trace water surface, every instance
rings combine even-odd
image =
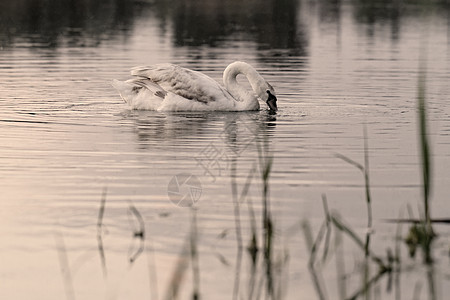
[[[308,219],[315,235],[323,219],[322,194],[326,194],[331,209],[338,210],[348,224],[363,236],[367,222],[363,175],[355,167],[336,157],[336,153],[364,163],[364,123],[367,129],[374,224],[373,248],[381,255],[394,246],[396,226],[383,221],[407,215],[407,204],[418,217],[422,198],[416,106],[419,66],[426,65],[426,94],[433,159],[432,216],[439,219],[450,216],[450,207],[447,203],[450,161],[449,120],[450,31],[448,6],[437,4],[426,5],[357,1],[240,1],[135,1],[113,0],[99,4],[95,1],[22,1],[0,5],[0,85],[0,163],[1,299],[41,299],[122,299],[163,298],[191,229],[193,210],[174,205],[168,198],[168,184],[178,173],[194,174],[201,182],[201,196],[196,204],[201,296],[205,299],[232,299],[236,269],[240,270],[240,296],[249,298],[251,273],[247,252],[241,268],[236,267],[236,231],[232,184],[235,177],[239,195],[249,177],[252,183],[245,201],[240,205],[242,234],[247,247],[251,225],[249,202],[255,213],[257,224],[261,224],[262,184],[258,146],[267,145],[273,164],[270,180],[270,196],[276,243],[274,261],[280,264],[285,299],[317,299],[307,266],[309,255],[299,223]],[[111,79],[126,79],[132,66],[169,62],[204,72],[221,83],[222,70],[235,59],[251,63],[277,90],[279,112],[274,116],[265,111],[237,113],[164,113],[129,110],[110,85]],[[405,287],[412,283],[425,298],[429,291],[419,262],[415,270],[402,274],[402,298],[409,299],[417,292]],[[345,245],[349,295],[358,288],[360,254],[348,240]],[[435,252],[436,262],[448,265],[448,227],[437,227],[440,237]],[[337,299],[335,266],[331,264],[324,269],[330,299]],[[438,299],[448,292],[448,269],[436,270]],[[103,192],[106,200],[101,232],[103,251],[99,248],[97,225]],[[192,290],[191,269],[187,270],[181,298],[188,298]],[[384,299],[399,298],[386,290],[386,279],[376,289]],[[145,240],[135,235],[141,225],[134,211],[144,218]],[[405,264],[416,265],[403,253]],[[145,246],[145,251],[139,255],[139,246]]]

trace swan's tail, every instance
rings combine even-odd
[[[121,97],[126,103],[130,104],[131,100],[135,97],[136,97],[136,93],[132,91],[135,87],[134,85],[127,82],[124,82],[114,79],[112,83],[111,83],[114,88],[118,91]]]

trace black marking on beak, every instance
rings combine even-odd
[[[270,110],[274,112],[276,112],[278,110],[277,107],[277,99],[268,89],[267,94],[268,92],[268,98],[266,102],[269,107]]]

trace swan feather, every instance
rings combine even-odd
[[[222,97],[230,98],[231,96],[224,88],[211,78],[199,72],[180,67],[172,64],[158,64],[153,66],[138,67],[131,69],[131,75],[148,79],[155,84],[161,87],[162,91],[173,93],[188,100],[196,101],[205,104],[215,102]]]

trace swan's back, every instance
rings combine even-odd
[[[159,64],[154,66],[144,67],[137,67],[132,69],[131,75],[150,79],[153,82],[161,86],[165,91],[173,93],[189,100],[197,101],[204,104],[210,104],[217,101],[218,99],[229,96],[229,93],[213,79],[199,72],[180,67],[172,64]]]

